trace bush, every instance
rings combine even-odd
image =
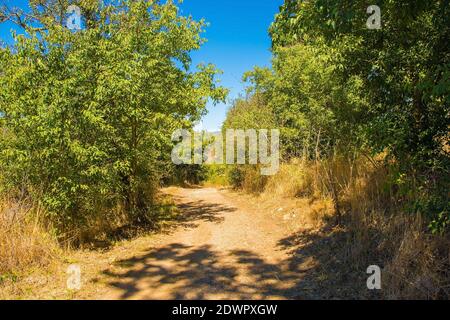
[[[385,162],[385,154],[374,158],[361,157],[351,161],[339,157],[320,161],[307,161],[294,159],[288,164],[281,165],[279,173],[270,177],[262,196],[269,198],[288,198],[294,196],[307,199],[307,203],[300,210],[303,221],[312,221],[312,228],[322,227],[319,235],[334,238],[332,247],[321,246],[320,251],[313,254],[328,261],[339,260],[338,269],[336,264],[330,266],[324,265],[321,272],[328,273],[338,281],[347,281],[349,277],[373,264],[379,265],[383,270],[383,297],[391,299],[447,299],[450,294],[449,288],[450,282],[450,239],[448,234],[431,234],[427,232],[428,224],[419,211],[411,212],[410,207],[416,195],[410,195],[406,198],[399,185],[402,181],[393,179],[398,171],[397,166]],[[337,211],[331,183],[334,183],[338,199],[337,205],[342,215],[341,224],[335,228]],[[360,292],[363,297],[368,292]],[[336,285],[349,285],[344,283]]]
[[[226,91],[215,83],[216,69],[211,65],[198,67],[195,72],[190,69],[190,52],[199,48],[203,41],[200,35],[205,24],[177,14],[179,9],[171,2],[161,4],[155,0],[126,1],[115,6],[94,2],[80,3],[82,11],[92,13],[85,16],[85,27],[74,33],[48,17],[61,11],[60,3],[52,3],[43,11],[39,5],[32,3],[37,15],[28,36],[15,36],[14,48],[0,48],[0,110],[1,124],[0,148],[1,192],[11,194],[17,189],[22,190],[45,207],[47,216],[61,233],[88,229],[103,219],[110,219],[112,214],[119,213],[133,223],[146,220],[157,188],[170,163],[171,135],[175,129],[191,126],[204,112],[208,98],[217,101],[223,99]],[[36,30],[37,25],[47,30],[44,34]]]

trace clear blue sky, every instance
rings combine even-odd
[[[210,25],[204,35],[209,41],[198,51],[193,53],[193,61],[194,65],[202,62],[214,64],[225,73],[221,77],[221,84],[230,89],[229,100],[237,97],[243,90],[241,79],[244,72],[250,70],[255,66],[269,66],[271,57],[270,48],[270,39],[268,35],[268,28],[283,1],[284,0],[184,0],[180,7],[183,15],[191,15],[196,19],[205,18]],[[203,129],[214,131],[220,128],[221,124],[225,117],[226,112],[230,102],[214,106],[208,105],[208,113],[203,120]],[[8,23],[2,23],[0,27],[0,39],[8,43],[12,41],[10,31],[14,26]],[[0,4],[5,3],[12,6],[25,7],[28,1],[20,0],[0,0]]]
[[[225,73],[221,77],[221,84],[230,89],[229,100],[238,97],[239,93],[243,93],[243,85],[241,81],[243,73],[251,69],[255,66],[270,66],[271,53],[270,48],[271,43],[268,34],[268,29],[283,0],[185,0],[181,7],[183,14],[191,14],[196,19],[205,18],[210,24],[204,35],[209,41],[198,51],[193,54],[193,63],[204,62],[212,62]],[[216,131],[220,127],[230,103],[213,106],[208,106],[209,113],[203,118],[203,128],[209,131]]]

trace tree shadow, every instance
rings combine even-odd
[[[365,271],[349,264],[349,260],[341,253],[346,251],[336,246],[342,246],[344,238],[348,236],[343,230],[320,234],[306,233],[296,233],[279,241],[278,245],[281,250],[287,250],[291,253],[288,258],[275,264],[249,250],[236,250],[220,252],[208,245],[198,246],[189,246],[179,243],[173,243],[161,248],[150,248],[142,255],[118,261],[113,269],[103,270],[108,285],[116,289],[120,299],[146,298],[157,299],[207,299],[213,297],[236,299],[266,299],[270,298],[289,299],[341,299],[364,298],[361,292],[367,291]],[[185,218],[181,224],[192,228],[190,222],[198,218],[210,221],[217,221],[213,213],[224,211],[220,209],[209,211],[213,205],[209,205],[204,207],[206,213]],[[185,210],[189,211],[191,205],[187,204]],[[361,290],[353,289],[359,286]],[[374,298],[368,294],[367,298]]]
[[[188,246],[178,243],[174,243],[162,248],[154,249],[143,255],[129,259],[125,259],[117,262],[117,266],[139,266],[139,267],[125,272],[105,270],[104,274],[109,278],[108,284],[120,291],[119,299],[140,298],[158,298],[183,300],[188,299],[205,299],[215,294],[232,299],[253,299],[257,294],[259,298],[278,297],[283,297],[284,293],[281,289],[277,289],[279,282],[275,275],[281,274],[280,267],[266,262],[250,251],[239,251],[220,253],[214,250],[208,245],[197,247]],[[249,281],[241,281],[241,277],[248,277]]]
[[[366,269],[370,263],[382,266],[381,260],[368,262],[353,260],[355,246],[345,246],[353,241],[351,234],[344,228],[334,228],[331,221],[320,231],[306,231],[294,233],[278,241],[278,248],[289,253],[287,258],[274,264],[251,250],[218,251],[209,245],[197,246],[189,246],[175,242],[160,248],[150,248],[142,255],[118,261],[113,268],[102,271],[108,285],[115,289],[121,299],[139,298],[148,299],[207,299],[212,298],[247,299],[366,299],[381,299],[380,293],[366,288]],[[174,227],[195,228],[200,221],[219,223],[224,219],[223,213],[235,211],[235,208],[199,200],[194,202],[182,203],[178,208],[184,213],[175,217]]]
[[[289,251],[291,257],[286,261],[287,269],[294,273],[299,267],[304,269],[302,281],[295,290],[301,293],[302,285],[307,283],[312,294],[307,297],[311,299],[382,299],[380,290],[368,290],[366,282],[369,276],[366,272],[368,265],[376,265],[383,266],[383,260],[381,256],[369,253],[361,254],[363,250],[376,252],[377,243],[363,244],[357,244],[353,234],[344,227],[334,227],[331,223],[326,225],[319,231],[306,230],[294,233],[287,237],[280,240],[278,244],[282,248]],[[377,230],[371,230],[368,232],[377,232]]]
[[[113,280],[108,284],[120,290],[120,299],[132,298],[138,293],[151,296],[165,291],[167,286],[175,286],[177,290],[172,290],[165,296],[170,299],[203,299],[207,293],[214,291],[228,291],[234,287],[234,280],[237,274],[235,267],[219,266],[220,257],[217,252],[213,251],[210,246],[191,247],[178,243],[174,243],[163,248],[152,250],[143,255],[129,259],[122,260],[117,263],[119,266],[140,265],[137,269],[130,270],[124,273],[105,270],[104,274]]]
[[[183,212],[183,214],[177,216],[177,221],[181,223],[183,227],[184,226],[188,226],[195,222],[204,221],[218,223],[222,222],[225,218],[221,215],[224,213],[232,212],[236,211],[236,208],[219,204],[211,203],[199,200],[199,201],[185,203],[178,205],[179,210]]]
[[[305,269],[305,262],[288,259],[279,263],[270,263],[254,252],[247,250],[236,250],[225,252],[218,252],[208,245],[198,247],[185,245],[180,243],[173,243],[162,248],[148,249],[145,254],[131,258],[118,261],[115,266],[115,270],[108,269],[103,272],[107,279],[108,285],[118,290],[120,299],[146,298],[157,299],[207,299],[213,297],[236,299],[266,299],[270,298],[287,299],[318,299],[324,297],[318,293],[324,288],[320,286],[314,286],[315,277],[310,277],[315,273],[310,273],[311,269]],[[315,263],[312,268],[318,267]]]
[[[163,203],[155,205],[150,209],[149,221],[145,221],[140,223],[127,224],[109,231],[103,239],[94,239],[86,244],[86,248],[93,250],[106,250],[111,248],[115,241],[124,240],[130,240],[142,235],[154,232],[169,234],[180,227],[185,228],[196,228],[200,222],[204,221],[216,223],[221,223],[224,219],[223,214],[236,211],[236,208],[220,204],[208,202],[200,200],[189,202],[183,202],[185,199],[181,197],[172,195],[171,198],[174,203],[179,203],[178,205]]]
[[[236,211],[237,209],[233,207],[221,204],[208,202],[202,200],[198,200],[189,202],[182,202],[183,198],[181,197],[173,196],[173,200],[178,203],[176,212],[164,218],[160,217],[160,221],[165,222],[173,222],[170,228],[162,231],[169,232],[180,227],[185,228],[196,228],[200,222],[206,222],[220,223],[225,219],[223,215],[224,214]]]

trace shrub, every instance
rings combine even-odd
[[[123,1],[118,5],[105,5],[97,1],[80,3],[85,22],[82,30],[73,33],[51,18],[61,11],[61,3],[51,3],[44,8],[32,2],[37,21],[30,22],[29,36],[15,35],[14,48],[0,48],[0,112],[2,131],[0,139],[0,169],[3,175],[1,188],[4,193],[11,193],[16,189],[23,189],[35,200],[41,201],[47,215],[61,233],[93,225],[99,216],[109,220],[111,213],[120,212],[127,215],[130,222],[146,221],[153,201],[152,197],[170,161],[171,135],[175,129],[191,126],[204,112],[208,98],[217,101],[223,99],[226,91],[215,84],[216,69],[211,65],[199,67],[193,72],[190,67],[190,52],[199,48],[203,42],[201,35],[204,24],[178,14],[178,8],[170,1],[162,5],[156,0]],[[36,26],[42,27],[47,32],[40,32]]]

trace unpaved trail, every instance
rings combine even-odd
[[[282,244],[293,234],[286,222],[280,217],[256,208],[252,203],[234,198],[227,193],[214,188],[171,188],[165,191],[172,196],[180,211],[181,221],[173,231],[155,236],[144,252],[118,262],[121,267],[117,269],[104,271],[107,281],[108,291],[101,299],[234,299],[292,299],[307,297],[312,298],[307,280],[302,280],[304,272],[310,268],[310,262],[307,258],[298,263]]]

